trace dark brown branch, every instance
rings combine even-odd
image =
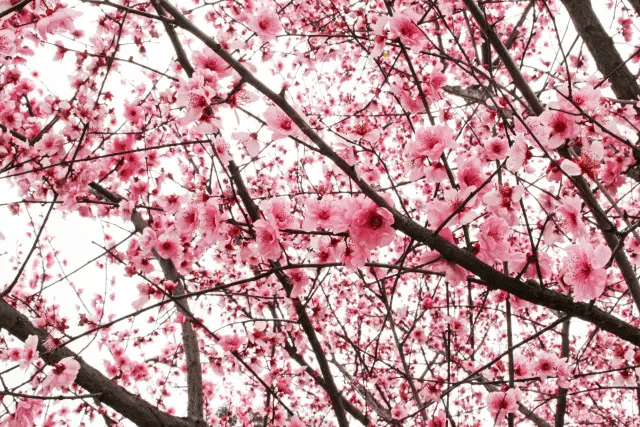
[[[139,426],[150,427],[164,426],[169,427],[194,427],[194,424],[184,419],[164,413],[138,396],[132,394],[101,373],[96,369],[87,364],[82,358],[67,348],[59,348],[50,352],[42,344],[50,337],[47,332],[34,326],[27,317],[19,312],[4,301],[0,299],[0,328],[6,329],[9,333],[24,342],[31,335],[38,336],[38,350],[43,360],[49,365],[53,365],[68,357],[72,357],[80,363],[80,369],[75,382],[90,393],[100,395],[99,401],[109,406],[119,413]]]
[[[597,68],[611,83],[613,91],[618,98],[628,100],[637,98],[640,93],[640,87],[632,73],[628,69],[614,45],[613,41],[602,26],[592,7],[590,0],[561,0],[567,10],[579,35],[583,39],[595,61]]]

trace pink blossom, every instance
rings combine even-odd
[[[515,138],[514,142],[509,151],[506,163],[508,169],[513,172],[517,172],[527,161],[531,155],[528,145],[522,134],[518,134]]]
[[[478,238],[480,249],[478,257],[489,262],[495,262],[507,260],[511,258],[510,251],[510,244],[508,239],[511,229],[508,223],[503,219],[492,214],[481,226]]]
[[[246,338],[240,336],[236,334],[228,335],[222,337],[218,342],[218,343],[224,350],[228,352],[232,352],[236,351],[246,342]]]
[[[259,255],[266,259],[277,260],[280,256],[281,250],[280,243],[280,234],[276,225],[271,221],[260,219],[254,223],[254,228],[256,235],[256,239],[258,246],[258,255]]]
[[[542,138],[541,143],[548,149],[555,149],[564,143],[568,139],[575,137],[575,121],[569,116],[561,111],[547,110],[540,116],[541,121],[547,125],[550,131],[547,139]]]
[[[232,157],[229,151],[229,146],[227,142],[221,137],[217,136],[212,140],[212,144],[215,151],[218,157],[222,163],[226,166],[232,159]]]
[[[480,160],[476,157],[472,157],[462,161],[459,160],[458,167],[458,179],[461,189],[465,189],[468,187],[479,188],[484,182],[486,178],[482,171]]]
[[[416,133],[415,137],[415,141],[408,144],[405,149],[405,153],[411,158],[418,157],[427,157],[433,161],[438,160],[445,149],[451,148],[454,136],[453,132],[449,127],[441,125],[437,125],[431,127],[419,129]]]
[[[124,114],[125,118],[135,125],[143,121],[144,117],[142,108],[138,106],[130,104],[125,104],[124,110],[125,108]]]
[[[563,278],[566,283],[574,288],[574,301],[583,301],[596,299],[603,293],[607,283],[607,273],[605,267],[611,255],[611,251],[608,246],[601,244],[594,248],[591,244],[581,239],[577,244],[570,247],[567,250],[568,255],[565,259],[564,274]]]
[[[194,66],[199,69],[205,69],[214,72],[221,78],[229,74],[231,70],[227,63],[214,52],[207,48],[203,51],[194,52],[192,57],[193,59]]]
[[[291,204],[289,199],[281,198],[275,198],[277,199],[272,199],[261,205],[261,208],[265,214],[265,216],[273,221],[279,229],[285,229],[297,227],[298,223],[292,212]]]
[[[301,421],[299,417],[295,416],[290,419],[288,424],[287,427],[305,427],[305,424]]]
[[[36,399],[22,399],[19,400],[13,413],[11,413],[6,417],[0,421],[0,427],[32,427],[36,425],[35,419],[42,413],[44,406],[44,400]]]
[[[550,376],[556,376],[556,368],[559,362],[558,357],[554,353],[542,350],[537,352],[536,357],[531,365],[532,374],[539,376],[543,380]]]
[[[282,27],[279,20],[278,14],[274,11],[270,9],[264,8],[256,13],[249,21],[248,25],[258,36],[263,42],[268,42],[274,39],[278,33],[282,31]]]
[[[485,153],[488,160],[504,160],[507,156],[509,150],[509,146],[507,141],[503,138],[499,137],[494,137],[489,139],[484,143]]]
[[[35,335],[31,335],[24,341],[24,347],[21,353],[20,367],[26,370],[31,364],[36,362],[39,357],[39,353],[37,349],[38,341],[38,337]]]
[[[264,116],[266,122],[270,129],[274,132],[273,137],[275,140],[280,139],[290,135],[294,135],[298,133],[298,129],[297,126],[289,116],[276,106],[271,106],[265,111]]]
[[[470,198],[470,200],[466,200],[473,191],[474,187],[469,187],[459,191],[449,189],[444,191],[444,201],[436,200],[430,203],[428,208],[429,220],[435,226],[441,226],[445,220],[454,214],[447,223],[448,225],[467,224],[477,215],[473,210],[478,202],[475,196]]]
[[[302,269],[293,269],[288,272],[288,276],[293,286],[290,294],[290,298],[297,298],[300,293],[309,282],[310,281],[309,277],[306,272]]]
[[[196,228],[199,222],[199,214],[197,206],[193,204],[190,204],[176,214],[176,219],[175,226],[179,233],[192,233]]]
[[[349,210],[348,214],[350,218],[349,227],[349,235],[356,243],[369,249],[373,249],[390,244],[393,240],[395,233],[391,226],[394,222],[393,215],[387,210],[379,206],[374,202],[370,200],[366,200],[362,204],[356,203],[351,206],[356,207]]]
[[[517,389],[510,389],[505,392],[495,392],[489,393],[488,400],[488,410],[494,418],[508,414],[514,414],[518,410],[517,393]]]
[[[37,22],[36,27],[41,37],[45,39],[47,34],[52,34],[67,31],[74,31],[75,27],[72,22],[77,18],[82,15],[82,13],[69,8],[62,8],[43,18],[42,18]]]
[[[395,407],[391,410],[391,414],[394,419],[399,420],[400,420],[407,416],[407,412],[405,408],[404,407],[399,405],[395,405]]]
[[[563,171],[571,176],[575,176],[584,174],[592,178],[596,177],[596,172],[600,167],[602,159],[604,155],[604,149],[600,140],[595,140],[590,143],[583,144],[580,156],[570,159],[563,159],[562,163],[560,164]]]
[[[408,47],[416,49],[421,47],[425,40],[425,36],[413,21],[417,21],[416,17],[409,11],[402,13],[398,12],[393,15],[389,21],[391,32],[398,37]]]
[[[564,219],[562,225],[566,232],[572,233],[575,238],[582,237],[586,237],[587,233],[587,230],[582,220],[581,210],[582,208],[582,200],[578,196],[574,197],[568,197],[563,199],[561,204],[558,209],[558,212],[563,215]]]
[[[80,364],[73,357],[68,357],[63,359],[58,363],[54,365],[52,370],[44,380],[41,385],[44,394],[48,394],[55,388],[69,387],[75,380],[80,369]]]
[[[160,257],[165,259],[176,260],[181,252],[181,248],[179,244],[179,237],[175,233],[169,232],[165,232],[159,236],[156,242],[155,249]]]
[[[196,72],[188,82],[181,81],[176,102],[176,106],[187,107],[187,111],[185,115],[181,120],[181,124],[186,125],[200,119],[205,109],[211,105],[215,95],[212,88],[215,88],[215,81],[210,81],[205,85],[204,77],[202,73]],[[212,80],[214,75],[210,73],[209,80]]]
[[[450,284],[455,285],[460,284],[465,282],[467,278],[467,271],[463,268],[456,264],[446,260],[436,251],[427,251],[421,259],[421,263],[425,263],[429,265],[425,267],[432,271],[438,272],[443,271],[447,280]],[[455,242],[453,234],[449,228],[445,228],[440,231],[439,236],[454,244]]]
[[[336,203],[334,199],[330,197],[324,197],[320,200],[313,198],[307,200],[305,204],[307,211],[306,211],[302,228],[307,231],[315,230],[319,228],[332,229],[334,217],[341,214],[340,206]]]
[[[16,46],[15,45],[15,35],[13,31],[9,30],[0,30],[0,55],[5,56],[11,55],[15,50]]]
[[[344,242],[339,245],[339,247],[344,249],[340,257],[340,261],[350,270],[355,270],[364,266],[371,253],[370,249],[354,242],[346,243]]]
[[[210,199],[207,203],[200,207],[200,219],[199,228],[206,238],[212,242],[218,239],[221,226],[224,222],[224,218],[220,212],[217,202],[213,199]]]

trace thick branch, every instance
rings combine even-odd
[[[611,83],[613,91],[618,98],[628,100],[637,98],[640,93],[640,87],[620,56],[612,40],[602,26],[592,7],[590,0],[561,0],[570,16],[579,35],[583,39],[595,61],[598,69]]]
[[[31,335],[37,335],[39,340],[38,349],[42,358],[48,365],[54,365],[64,358],[72,357],[80,363],[80,370],[74,382],[93,394],[100,394],[99,401],[109,406],[119,413],[139,426],[156,427],[160,426],[173,427],[194,427],[193,422],[166,414],[139,397],[130,393],[94,368],[89,365],[79,356],[67,348],[60,348],[50,352],[41,344],[50,337],[47,332],[37,328],[30,322],[28,318],[4,301],[0,300],[0,327],[7,330],[10,334],[24,342]]]

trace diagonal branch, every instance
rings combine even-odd
[[[38,336],[38,349],[43,360],[48,364],[53,365],[68,357],[72,357],[80,363],[80,370],[74,382],[93,394],[100,394],[99,401],[109,406],[119,413],[139,426],[148,427],[168,426],[175,427],[195,427],[193,423],[185,419],[173,416],[161,411],[136,395],[132,394],[122,387],[85,362],[80,356],[65,347],[50,351],[42,345],[50,336],[47,332],[34,326],[29,319],[3,300],[0,300],[0,328],[6,329],[9,333],[22,341],[26,340],[30,335]]]

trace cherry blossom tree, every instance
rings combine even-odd
[[[598,3],[587,0],[511,0],[500,2],[469,0],[236,0],[208,1],[142,0],[1,0],[0,5],[0,262],[4,271],[0,286],[1,426],[107,425],[174,426],[326,426],[637,425],[640,414],[640,229],[640,87],[636,79],[640,57],[640,0]],[[64,243],[71,230],[80,241]]]

